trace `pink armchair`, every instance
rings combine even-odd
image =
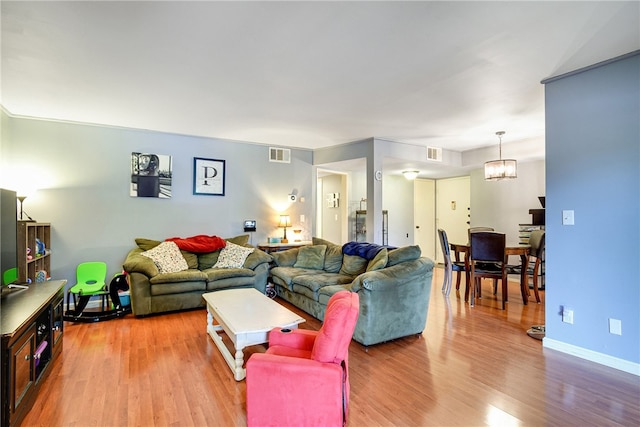
[[[269,348],[266,353],[254,353],[246,364],[247,426],[342,426],[346,422],[349,401],[348,350],[359,314],[359,294],[341,290],[331,297],[326,308],[324,323],[319,331],[296,329],[291,331],[274,329],[269,334]]]

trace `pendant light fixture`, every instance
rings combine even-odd
[[[495,181],[505,179],[512,179],[517,178],[517,164],[516,160],[510,159],[502,159],[501,145],[502,143],[502,137],[505,133],[505,131],[495,132],[499,139],[499,159],[486,162],[484,166],[485,180],[490,181]]]

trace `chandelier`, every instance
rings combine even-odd
[[[502,151],[501,147],[502,141],[502,137],[505,133],[505,131],[495,132],[499,139],[499,159],[486,162],[484,166],[485,180],[494,181],[505,179],[512,179],[517,178],[517,164],[516,160],[510,159],[502,159]]]

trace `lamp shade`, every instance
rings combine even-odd
[[[290,217],[289,215],[280,215],[280,222],[278,226],[281,227],[289,227],[291,226]]]
[[[517,161],[512,159],[502,159],[500,160],[494,160],[486,162],[484,166],[485,180],[493,181],[505,179],[510,179],[517,178]]]

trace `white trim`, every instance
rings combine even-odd
[[[545,337],[543,340],[543,347],[555,350],[610,367],[638,376],[640,376],[640,364],[583,348]]]

